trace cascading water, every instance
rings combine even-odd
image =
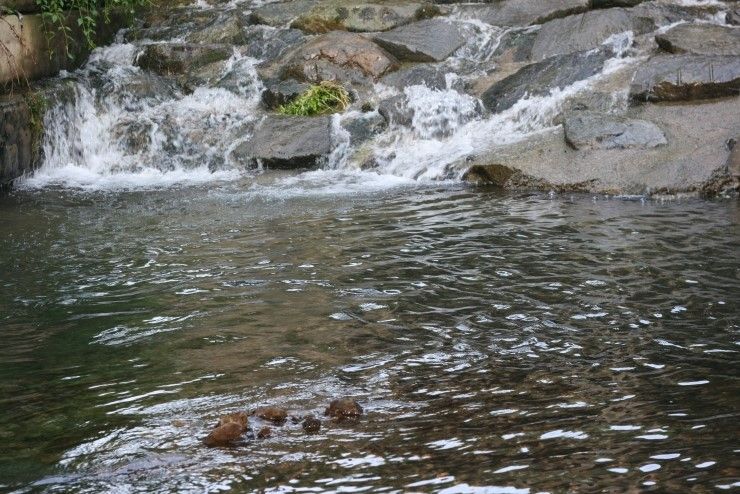
[[[144,71],[134,64],[140,48],[120,38],[116,44],[96,50],[85,67],[71,76],[74,81],[74,101],[58,104],[45,116],[44,165],[21,185],[38,188],[51,184],[87,188],[133,188],[236,179],[252,174],[232,152],[250,139],[254,126],[268,113],[260,106],[260,95],[264,88],[256,69],[260,60],[235,51],[232,56],[208,82],[199,81],[189,93],[168,79]],[[437,66],[445,73],[446,88],[411,85],[399,90],[377,83],[374,88],[376,97],[402,96],[404,109],[412,115],[408,124],[391,124],[388,129],[360,146],[353,145],[341,122],[358,114],[357,111],[333,118],[333,150],[320,172],[308,172],[296,180],[306,183],[333,181],[332,191],[361,182],[392,186],[402,183],[459,179],[463,171],[456,164],[493,146],[512,143],[553,127],[564,103],[608,75],[644,58],[633,46],[634,35],[629,31],[613,36],[604,43],[613,54],[598,74],[542,95],[526,95],[507,110],[491,114],[485,110],[479,99],[461,90],[464,85],[497,68],[489,60],[507,33],[537,31],[537,27],[504,29],[473,20],[453,11],[450,17],[466,35],[467,42],[450,58]],[[298,189],[295,176],[277,179],[276,187]],[[626,103],[617,92],[614,106]],[[180,32],[167,41],[181,41]],[[207,10],[215,7],[198,3],[200,9]]]

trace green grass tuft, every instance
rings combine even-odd
[[[350,98],[348,92],[339,84],[329,81],[325,81],[317,85],[312,86],[291,102],[281,106],[277,110],[279,114],[298,116],[309,116],[322,115],[336,113],[343,111],[350,105]]]

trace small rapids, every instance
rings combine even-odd
[[[132,189],[248,179],[263,171],[247,169],[233,151],[249,140],[256,125],[266,114],[259,102],[264,88],[256,69],[261,60],[234,51],[227,64],[206,83],[197,80],[190,93],[168,80],[147,73],[134,64],[140,50],[122,36],[111,46],[96,49],[85,67],[63,77],[68,89],[46,116],[43,149],[44,163],[37,172],[20,183],[25,188],[56,186],[89,189]],[[413,114],[409,125],[390,124],[389,128],[360,146],[352,145],[342,123],[359,112],[334,117],[332,152],[323,168],[323,177],[352,188],[352,182],[385,183],[388,188],[411,181],[431,182],[460,179],[464,170],[458,163],[495,145],[512,143],[552,127],[567,99],[590,89],[600,79],[633,63],[641,56],[632,47],[633,34],[627,31],[606,41],[613,54],[600,73],[543,96],[526,96],[502,113],[489,114],[478,98],[462,91],[460,83],[480,76],[492,67],[488,60],[507,30],[464,18],[454,19],[467,32],[467,43],[439,67],[445,71],[446,88],[412,85],[399,90],[377,83],[375,89],[376,96],[404,96],[406,109]],[[307,188],[320,172],[307,172],[299,179]],[[625,98],[616,93],[613,105],[625,104]],[[272,185],[286,188],[280,177]],[[336,186],[327,189],[342,190]]]

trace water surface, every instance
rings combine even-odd
[[[0,489],[24,492],[250,492],[400,491],[485,492],[624,492],[630,489],[665,492],[704,492],[738,488],[738,322],[740,294],[740,205],[735,200],[661,202],[471,190],[460,186],[404,186],[364,193],[260,185],[242,182],[189,188],[127,192],[21,191],[0,200],[0,311],[3,351],[0,355]],[[321,434],[306,436],[297,424],[275,429],[273,437],[227,449],[206,449],[201,442],[219,414],[269,404],[287,406],[294,414],[320,413],[334,396],[354,396],[368,412],[358,424],[324,424]]]

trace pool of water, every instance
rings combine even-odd
[[[313,492],[416,491],[516,493],[736,490],[739,485],[738,346],[740,287],[740,203],[735,200],[665,202],[472,190],[458,185],[400,186],[384,190],[344,193],[237,182],[149,191],[83,192],[50,189],[19,191],[0,200],[0,337],[0,490],[26,492]],[[331,398],[351,395],[367,410],[358,423],[324,423],[320,434],[308,435],[291,421],[264,440],[251,439],[231,448],[206,448],[201,442],[220,414],[276,403],[297,415],[322,414]]]

